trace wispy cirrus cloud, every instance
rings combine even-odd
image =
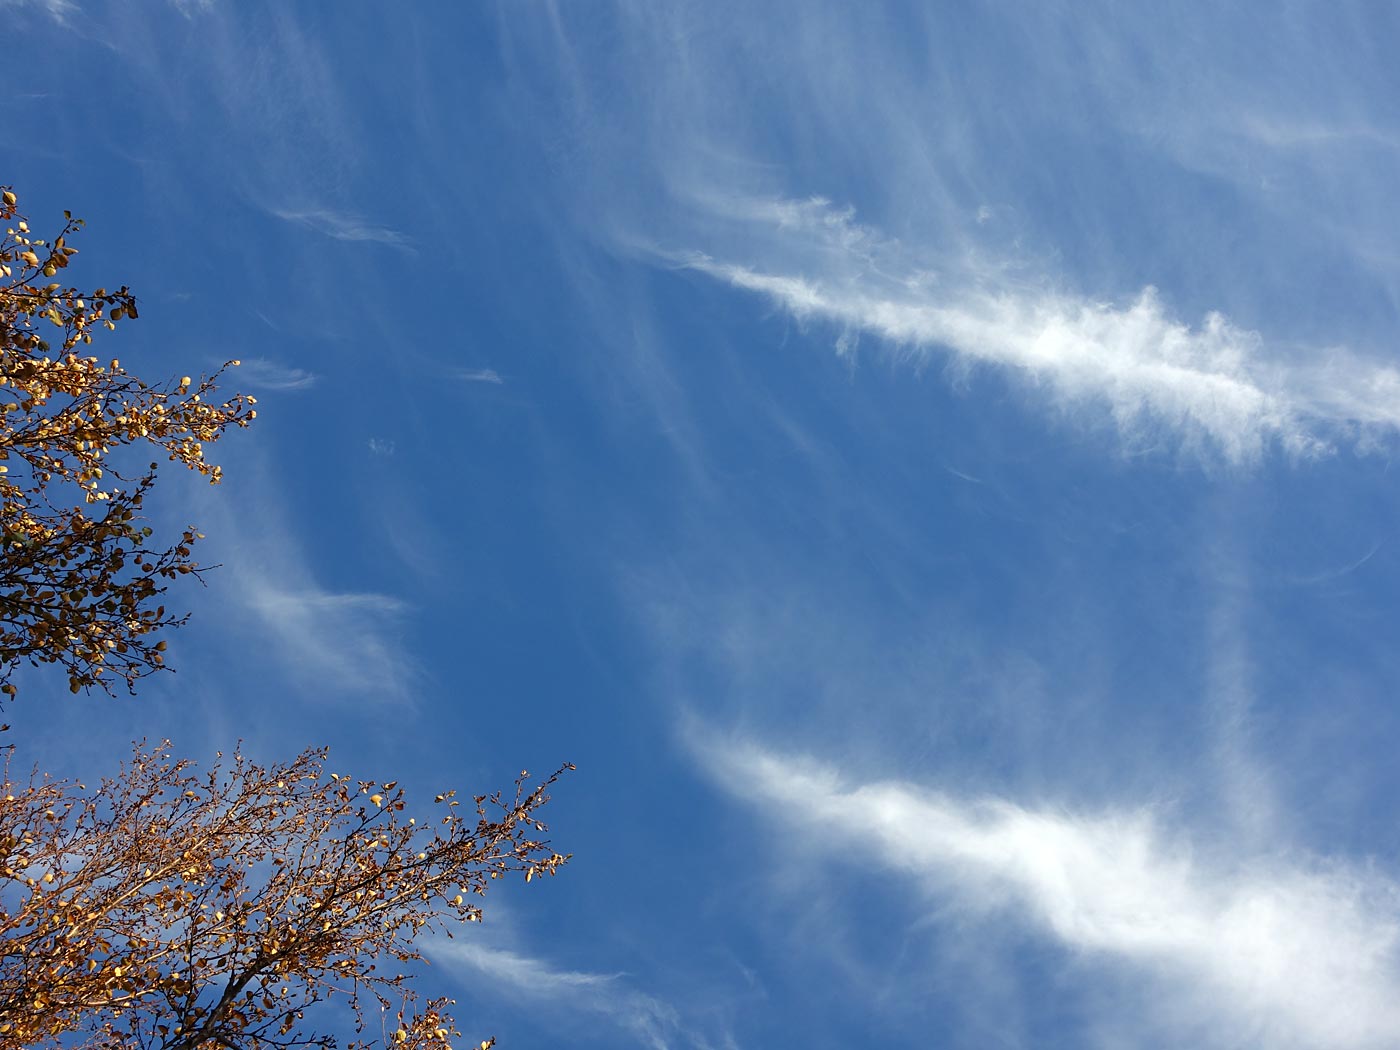
[[[317,379],[316,375],[304,369],[288,366],[264,357],[242,358],[238,378],[252,386],[267,390],[282,391],[304,390],[314,385]]]
[[[71,0],[0,0],[0,8],[10,8],[17,9],[31,7],[42,9],[60,25],[66,25],[68,17],[77,11],[77,5]]]
[[[459,965],[469,967],[517,990],[526,991],[543,996],[557,994],[567,989],[604,987],[617,981],[620,975],[558,970],[550,967],[540,959],[506,950],[461,942],[452,942],[433,953]]]
[[[874,867],[906,877],[940,900],[961,904],[983,922],[1000,913],[1092,961],[1136,970],[1153,988],[1150,1008],[1127,1004],[1114,1025],[1176,1024],[1185,1016],[1208,1045],[1319,1048],[1393,1047],[1400,1036],[1400,887],[1362,867],[1303,858],[1293,851],[1260,857],[1230,856],[1168,829],[1149,808],[1074,814],[1051,807],[1026,807],[1001,798],[961,799],[898,780],[851,785],[830,769],[741,741],[732,746],[702,745],[698,753],[717,781],[786,820],[817,849],[848,857],[854,848]]]
[[[215,0],[170,0],[171,6],[187,19],[191,19],[198,14],[204,14],[212,11],[215,5]]]
[[[680,1046],[707,1046],[711,1043],[697,1039],[683,1025],[677,1011],[667,1003],[631,988],[622,974],[606,974],[555,969],[541,959],[507,950],[458,941],[436,943],[431,953],[434,958],[461,969],[469,969],[513,997],[534,1001],[549,1009],[573,1013],[601,1015],[629,1035],[636,1044],[655,1050],[668,1050]]]
[[[1310,352],[1273,349],[1259,333],[1238,327],[1216,312],[1194,327],[1174,317],[1151,287],[1126,304],[1103,303],[1006,276],[1009,267],[971,256],[940,268],[920,265],[903,246],[853,222],[851,213],[821,201],[715,199],[706,203],[722,218],[744,225],[752,259],[735,262],[698,252],[678,258],[681,265],[770,299],[798,321],[824,322],[839,328],[838,349],[847,353],[863,333],[925,356],[942,353],[963,363],[993,367],[1025,381],[1033,395],[1063,409],[1104,411],[1130,442],[1167,433],[1189,446],[1210,446],[1232,463],[1251,460],[1273,443],[1299,456],[1326,453],[1342,435],[1400,430],[1400,370],[1332,347]]]
[[[483,383],[495,385],[503,385],[504,379],[493,369],[488,368],[468,369],[456,369],[452,373],[453,378],[467,382]]]
[[[402,641],[404,621],[412,607],[402,599],[362,585],[350,565],[333,566],[334,577],[316,566],[288,523],[286,501],[279,483],[248,466],[243,498],[235,502],[221,490],[211,492],[201,515],[212,537],[219,537],[217,555],[225,570],[229,595],[254,641],[255,667],[313,702],[410,703],[424,680],[421,664]]]
[[[417,250],[412,239],[398,230],[371,222],[351,213],[345,213],[321,208],[300,210],[284,209],[275,209],[270,213],[278,218],[301,225],[316,232],[341,241],[378,243],[403,251],[413,253]]]
[[[317,699],[351,696],[393,701],[407,697],[418,677],[413,665],[391,639],[406,607],[400,600],[383,594],[334,592],[306,582],[297,587],[269,574],[259,574],[243,578],[243,598],[292,678],[315,685]]]

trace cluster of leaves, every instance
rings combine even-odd
[[[561,771],[529,791],[522,772],[512,796],[479,796],[466,816],[451,793],[437,796],[438,816],[425,823],[404,815],[405,799],[396,784],[353,780],[326,769],[326,752],[311,749],[286,766],[261,766],[236,752],[202,776],[164,745],[144,750],[95,790],[34,772],[22,780],[0,775],[0,1046],[71,1050],[267,1050],[338,1044],[309,1029],[308,1009],[336,999],[348,1007],[361,1049],[377,1044],[408,1050],[441,1050],[457,1035],[445,998],[421,1002],[403,968],[422,958],[414,945],[423,932],[482,917],[475,899],[506,873],[552,874],[567,860],[533,835],[546,829],[536,816]],[[205,446],[256,417],[252,397],[216,398],[219,373],[152,386],[86,351],[95,336],[138,314],[129,288],[86,292],[51,281],[77,252],[67,242],[83,224],[71,217],[51,243],[33,237],[12,190],[0,187],[0,222],[11,223],[0,242],[0,695],[15,696],[14,672],[21,663],[60,665],[73,692],[134,683],[165,665],[160,630],[184,622],[159,603],[169,581],[202,574],[191,549],[201,535],[189,526],[171,546],[156,545],[140,514],[160,464],[127,466],[135,447],[152,448],[217,483],[221,470],[205,460]]]
[[[12,189],[0,190],[0,221],[9,224],[0,243],[0,691],[14,696],[13,673],[21,663],[62,665],[73,693],[97,687],[110,693],[114,682],[133,683],[163,666],[165,643],[151,636],[184,621],[159,603],[167,583],[179,576],[201,574],[190,549],[200,536],[191,526],[170,546],[151,546],[152,531],[142,524],[141,508],[155,481],[158,464],[136,455],[136,469],[114,458],[114,449],[143,444],[218,483],[221,469],[205,461],[205,446],[231,427],[246,427],[256,414],[252,397],[238,396],[222,402],[214,395],[222,370],[197,382],[186,376],[155,387],[127,373],[116,359],[105,362],[87,353],[95,335],[139,314],[130,289],[81,291],[52,280],[77,251],[67,243],[83,224],[67,213],[62,233],[50,241],[33,237]]]
[[[528,791],[523,772],[512,796],[480,796],[465,816],[451,792],[436,796],[436,817],[422,822],[405,814],[405,797],[396,784],[353,780],[326,769],[324,751],[307,751],[287,765],[263,767],[237,753],[201,777],[165,745],[140,749],[119,775],[90,793],[80,784],[33,775],[21,783],[6,775],[0,789],[0,1044],[98,1050],[135,1047],[164,1050],[333,1046],[333,1038],[303,1032],[305,1011],[320,1000],[343,998],[355,1018],[358,1048],[382,1042],[412,1050],[441,1050],[457,1034],[442,999],[420,1004],[397,966],[421,958],[413,943],[424,930],[482,917],[475,899],[506,873],[553,874],[567,859],[533,836],[546,830],[537,817],[559,772]]]

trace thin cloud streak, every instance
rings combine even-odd
[[[1165,1018],[1178,1006],[1228,1046],[1241,1037],[1255,1046],[1375,1049],[1400,1043],[1400,888],[1363,870],[1330,863],[1304,865],[1295,858],[1203,858],[1190,841],[1168,835],[1149,811],[1122,811],[1083,816],[1021,806],[1003,799],[959,800],[896,781],[848,786],[833,771],[741,743],[735,747],[702,746],[699,756],[720,785],[743,785],[744,797],[808,830],[813,845],[848,857],[852,847],[868,849],[872,863],[923,882],[933,895],[960,901],[985,916],[989,909],[1011,914],[1070,948],[1110,964],[1128,962],[1162,985],[1152,1000]]]
[[[424,680],[423,668],[400,641],[403,623],[412,607],[398,598],[349,585],[328,585],[313,566],[289,526],[277,484],[246,469],[245,500],[235,504],[219,490],[212,490],[201,516],[211,536],[221,537],[224,544],[218,552],[233,599],[257,644],[254,663],[269,670],[312,702],[411,704]]]
[[[456,963],[480,971],[495,980],[511,986],[517,990],[543,996],[557,994],[567,989],[601,987],[615,981],[622,975],[554,970],[541,960],[506,950],[465,943],[452,943],[444,950],[433,952]]]
[[[237,379],[253,386],[266,390],[281,391],[292,391],[308,389],[318,380],[316,375],[304,369],[286,366],[266,358],[242,358]]]
[[[306,210],[273,210],[272,214],[278,218],[299,224],[324,235],[341,241],[378,243],[411,253],[416,252],[416,248],[411,238],[392,228],[371,223],[354,215],[335,212],[328,209],[310,209]]]
[[[453,372],[453,377],[461,381],[502,385],[505,380],[493,369],[487,368],[483,369],[460,369]]]
[[[0,8],[12,8],[37,7],[43,9],[59,25],[66,26],[69,15],[74,14],[77,10],[77,5],[71,0],[3,0],[0,4]]]
[[[405,699],[420,676],[390,641],[393,626],[407,610],[403,602],[389,596],[369,593],[335,593],[310,584],[294,588],[268,574],[245,575],[243,593],[246,605],[262,627],[284,665],[293,676],[315,684],[318,700],[368,696],[389,701]]]
[[[678,1045],[705,1046],[710,1044],[687,1033],[673,1007],[655,998],[626,987],[621,975],[556,970],[542,960],[507,950],[455,941],[436,944],[431,953],[434,959],[476,972],[516,997],[537,1001],[542,1005],[571,1012],[602,1014],[649,1050],[671,1050]]]
[[[679,259],[681,265],[772,300],[799,321],[823,321],[842,328],[838,349],[847,351],[855,334],[866,333],[927,354],[941,349],[964,361],[1002,368],[1028,381],[1034,390],[1064,408],[1105,407],[1125,440],[1139,441],[1165,428],[1189,446],[1209,445],[1234,463],[1253,460],[1274,442],[1295,456],[1329,453],[1339,432],[1400,429],[1400,370],[1373,365],[1336,348],[1307,358],[1270,356],[1260,334],[1237,327],[1217,312],[1195,328],[1171,317],[1153,287],[1146,288],[1127,306],[1110,305],[1016,284],[995,276],[1007,268],[981,263],[942,279],[910,263],[899,246],[852,222],[850,212],[833,209],[825,201],[735,201],[717,197],[704,203],[723,218],[747,225],[757,254],[765,254],[765,237],[779,264],[769,267],[722,261],[700,252]]]

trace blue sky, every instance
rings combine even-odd
[[[342,4],[6,2],[2,13],[25,58],[3,121],[4,172],[36,221],[70,209],[90,222],[76,279],[136,288],[143,318],[111,344],[133,371],[179,375],[241,357],[233,384],[260,397],[259,425],[227,440],[221,488],[170,478],[159,514],[204,528],[207,560],[222,563],[171,650],[178,669],[129,702],[40,698],[37,682],[6,715],[40,764],[77,772],[110,766],[133,736],[168,736],[196,756],[241,740],[262,758],[325,742],[346,772],[403,779],[421,792],[496,787],[519,769],[578,764],[551,806],[555,844],[576,856],[561,879],[496,895],[481,930],[430,946],[432,987],[458,996],[461,1027],[515,1048],[1174,1047],[1370,1048],[1400,1045],[1399,717],[1400,503],[1390,467],[1400,445],[1399,11],[1389,3],[1189,4]]]

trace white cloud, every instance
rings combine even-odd
[[[1238,134],[1267,147],[1286,150],[1318,147],[1327,148],[1339,143],[1358,142],[1393,150],[1400,149],[1400,140],[1386,132],[1366,125],[1338,126],[1314,120],[1302,119],[1288,119],[1276,113],[1243,113],[1230,115],[1236,118],[1229,127]]]
[[[27,7],[37,7],[43,9],[60,25],[66,25],[68,17],[77,11],[77,5],[71,0],[2,0],[0,7],[22,8]]]
[[[675,1009],[660,1000],[627,987],[622,975],[556,970],[541,960],[511,951],[457,941],[434,943],[433,958],[473,971],[514,996],[535,1001],[552,1009],[601,1014],[632,1036],[638,1044],[656,1050],[669,1050],[683,1039],[688,1046],[707,1045],[686,1034]]]
[[[235,501],[226,488],[200,490],[207,498],[199,517],[206,524],[212,553],[224,567],[218,578],[238,608],[253,640],[254,665],[270,671],[310,702],[408,703],[417,695],[424,678],[420,665],[402,641],[402,622],[411,607],[399,598],[357,586],[352,565],[338,562],[332,583],[316,569],[286,518],[287,504],[276,481],[247,463],[241,471],[240,499]]]
[[[375,242],[409,252],[416,250],[410,237],[394,229],[372,223],[352,214],[340,213],[327,209],[309,209],[305,210],[273,210],[272,214],[287,221],[298,223],[321,234],[343,241],[356,242]]]
[[[192,19],[197,15],[204,15],[214,10],[216,0],[169,0],[170,4],[176,11],[187,19]]]
[[[419,675],[393,642],[394,626],[407,607],[399,600],[382,594],[330,592],[310,583],[289,584],[284,576],[248,572],[240,566],[245,601],[288,671],[314,689],[316,699],[334,699],[351,696],[393,701],[408,697]]]
[[[924,354],[942,350],[965,362],[985,364],[1016,375],[1063,408],[1105,407],[1122,434],[1131,441],[1165,428],[1189,444],[1210,443],[1231,462],[1249,460],[1273,442],[1298,455],[1328,451],[1340,430],[1400,428],[1400,373],[1334,348],[1307,355],[1268,352],[1262,337],[1212,312],[1195,328],[1172,317],[1150,286],[1127,305],[1096,302],[1006,278],[1009,267],[969,255],[943,274],[914,264],[902,247],[851,221],[850,211],[832,209],[826,201],[746,201],[716,197],[703,203],[718,215],[747,226],[749,252],[769,259],[766,265],[718,260],[700,252],[683,258],[681,264],[744,289],[766,295],[795,318],[833,323],[844,331],[837,348],[847,349],[852,334],[868,333]]]
[[[614,982],[621,975],[557,970],[551,968],[541,960],[506,950],[459,942],[453,942],[433,954],[447,957],[454,962],[482,972],[495,980],[511,986],[519,991],[542,996],[555,995],[568,989],[581,988],[597,988]]]
[[[1167,833],[1150,810],[1078,815],[996,799],[965,801],[894,781],[848,786],[829,770],[743,745],[727,749],[711,745],[701,749],[702,759],[721,784],[806,831],[817,848],[848,856],[852,847],[877,865],[923,883],[931,894],[963,903],[985,916],[989,910],[1012,915],[1076,952],[1116,968],[1128,963],[1156,986],[1151,1009],[1124,1003],[1118,1023],[1169,1024],[1187,1015],[1221,1045],[1343,1049],[1400,1046],[1400,889],[1362,868],[1287,857],[1209,856],[1202,843]]]
[[[281,391],[303,390],[315,384],[317,378],[314,374],[304,369],[287,366],[266,358],[243,358],[237,378],[252,386],[268,390]]]
[[[452,373],[454,378],[464,381],[500,385],[504,383],[503,378],[493,369],[485,368],[483,369],[459,369]]]

